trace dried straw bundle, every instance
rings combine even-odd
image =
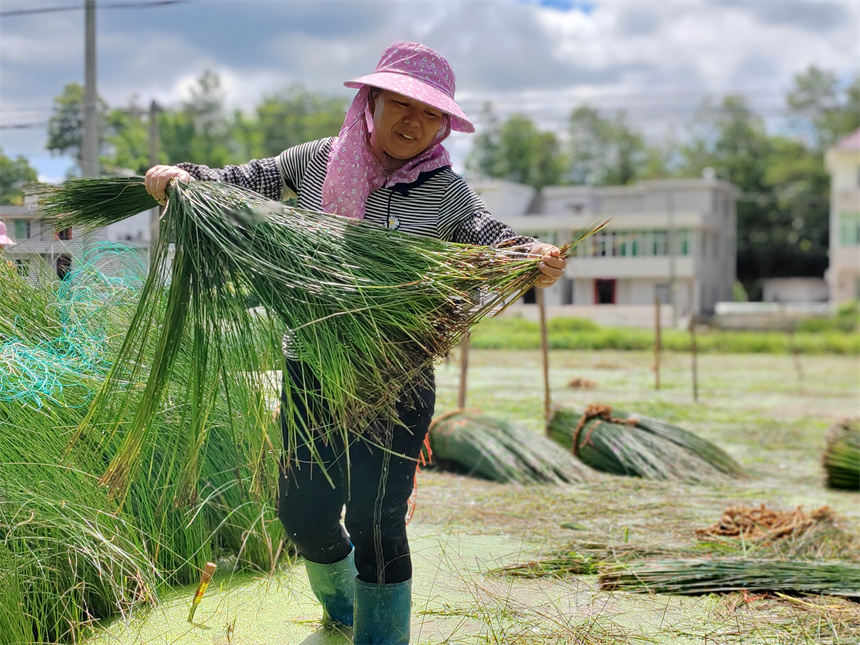
[[[764,592],[809,593],[860,598],[860,565],[839,562],[825,562],[739,559],[716,559],[689,559],[650,561],[611,565],[600,570],[599,581],[601,589],[691,595],[737,591]]]
[[[601,471],[619,475],[637,476],[650,479],[673,479],[695,481],[712,481],[720,478],[745,476],[743,469],[723,450],[711,443],[685,430],[658,420],[632,415],[604,406],[589,406],[584,413],[561,407],[555,410],[548,426],[550,438],[571,450],[578,458],[591,467]]]
[[[183,338],[190,337],[193,372],[185,395],[193,407],[187,422],[191,440],[183,459],[189,488],[196,481],[208,412],[216,399],[224,398],[245,412],[236,422],[260,428],[273,423],[263,403],[270,395],[255,374],[283,366],[279,343],[284,332],[289,332],[289,351],[306,364],[319,386],[311,388],[288,382],[307,402],[308,410],[329,409],[302,426],[289,405],[285,410],[295,442],[316,433],[360,433],[371,419],[392,414],[393,405],[403,386],[414,382],[429,364],[459,342],[472,324],[518,297],[536,281],[538,258],[500,249],[459,245],[388,231],[362,221],[287,207],[236,187],[205,182],[175,185],[164,213],[147,283],[119,356],[82,429],[104,426],[108,433],[115,431],[114,419],[129,407],[129,385],[146,384],[122,448],[102,480],[119,489],[128,483],[151,420],[171,380],[172,367]],[[156,205],[138,179],[77,180],[42,191],[41,208],[61,226],[77,225],[92,228],[114,222]],[[249,294],[260,301],[268,315],[258,316],[246,309]],[[158,338],[155,357],[148,361],[140,350],[153,337]]]
[[[860,419],[847,419],[832,427],[828,432],[826,440],[827,444],[822,460],[827,476],[827,486],[831,488],[849,490],[860,493]]]
[[[525,484],[534,483],[568,483],[588,481],[591,477],[587,468],[556,444],[538,433],[509,422],[460,410],[456,410],[437,417],[430,426],[430,444],[434,458],[441,463],[453,464],[470,474],[476,474],[495,481]]]

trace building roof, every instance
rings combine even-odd
[[[835,148],[841,150],[860,150],[860,127],[853,132],[840,140],[835,144]]]

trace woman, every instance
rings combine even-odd
[[[386,48],[374,72],[344,84],[358,90],[338,137],[304,143],[274,157],[216,170],[193,164],[154,167],[146,174],[146,189],[162,203],[170,181],[216,180],[247,187],[275,200],[296,196],[299,207],[366,219],[390,229],[462,243],[515,246],[541,257],[539,287],[549,287],[564,273],[565,263],[556,247],[523,237],[490,216],[480,199],[452,169],[442,142],[452,131],[474,132],[473,126],[454,100],[455,76],[448,62],[432,48],[405,41]],[[354,626],[353,643],[397,645],[409,643],[412,568],[405,525],[417,460],[433,414],[435,394],[432,371],[416,386],[405,387],[397,408],[400,424],[386,429],[382,446],[360,441],[348,446],[318,441],[312,446],[284,446],[291,459],[285,463],[280,479],[279,515],[288,535],[304,559],[311,587],[324,609],[324,622]],[[314,380],[287,349],[286,377],[304,388],[315,388]],[[331,483],[312,462],[312,451],[324,460]],[[293,407],[301,412],[303,401],[294,396]],[[286,441],[288,419],[280,415]],[[345,505],[345,527],[339,522]]]

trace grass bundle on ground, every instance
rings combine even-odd
[[[588,481],[590,477],[589,470],[567,452],[541,434],[506,421],[460,410],[456,410],[437,417],[430,426],[429,438],[434,459],[448,467],[455,465],[458,470],[500,482],[529,483],[567,483]]]
[[[244,410],[240,422],[259,429],[273,422],[261,402],[269,396],[252,375],[283,364],[276,338],[289,331],[289,351],[306,364],[318,386],[307,387],[287,382],[315,410],[322,399],[330,412],[311,419],[310,428],[291,422],[292,432],[306,436],[320,428],[325,432],[361,432],[370,419],[391,414],[400,387],[413,383],[429,364],[459,342],[472,324],[519,296],[536,281],[538,259],[508,250],[455,244],[389,231],[362,221],[287,207],[236,187],[204,182],[175,185],[161,220],[159,238],[147,283],[121,352],[82,429],[114,434],[114,420],[131,409],[128,382],[146,381],[145,391],[133,400],[139,402],[121,448],[102,480],[121,489],[131,480],[151,420],[168,387],[181,339],[189,337],[193,368],[185,395],[191,406],[187,424],[190,440],[185,454],[180,457],[189,489],[197,481],[200,451],[212,402],[222,397]],[[154,205],[139,178],[103,180],[77,180],[42,191],[42,212],[55,218],[58,226],[96,227],[115,222]],[[144,379],[140,349],[150,337],[157,337],[157,350]],[[269,316],[256,316],[245,309],[249,294],[262,304]],[[296,416],[289,406],[283,413]]]
[[[600,589],[690,595],[738,591],[797,593],[806,593],[860,598],[860,565],[838,562],[827,562],[716,558],[712,559],[687,559],[633,562],[606,567],[599,571]]]
[[[555,410],[548,426],[550,438],[571,450],[580,460],[595,469],[618,475],[637,476],[650,479],[671,479],[695,481],[707,481],[745,476],[743,468],[719,447],[683,429],[661,421],[629,414],[600,405],[594,405],[581,412],[562,407]]]
[[[833,426],[828,432],[826,440],[826,448],[822,459],[826,474],[827,486],[831,488],[850,490],[860,493],[860,419],[855,418],[845,420]]]
[[[616,545],[588,542],[574,542],[566,547],[553,551],[546,556],[538,560],[517,563],[488,571],[489,575],[502,575],[523,578],[543,578],[548,577],[559,578],[571,575],[596,575],[602,567],[621,562],[628,562],[649,557],[665,557],[676,552],[665,549],[647,549],[628,544]]]

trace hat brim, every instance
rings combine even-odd
[[[422,102],[447,114],[450,118],[451,129],[460,132],[471,133],[475,131],[474,126],[455,101],[445,93],[425,82],[410,75],[390,72],[378,72],[348,81],[343,83],[347,87],[358,89],[365,85],[385,89]]]
[[[14,240],[5,235],[0,235],[0,246],[11,246],[16,244]]]

